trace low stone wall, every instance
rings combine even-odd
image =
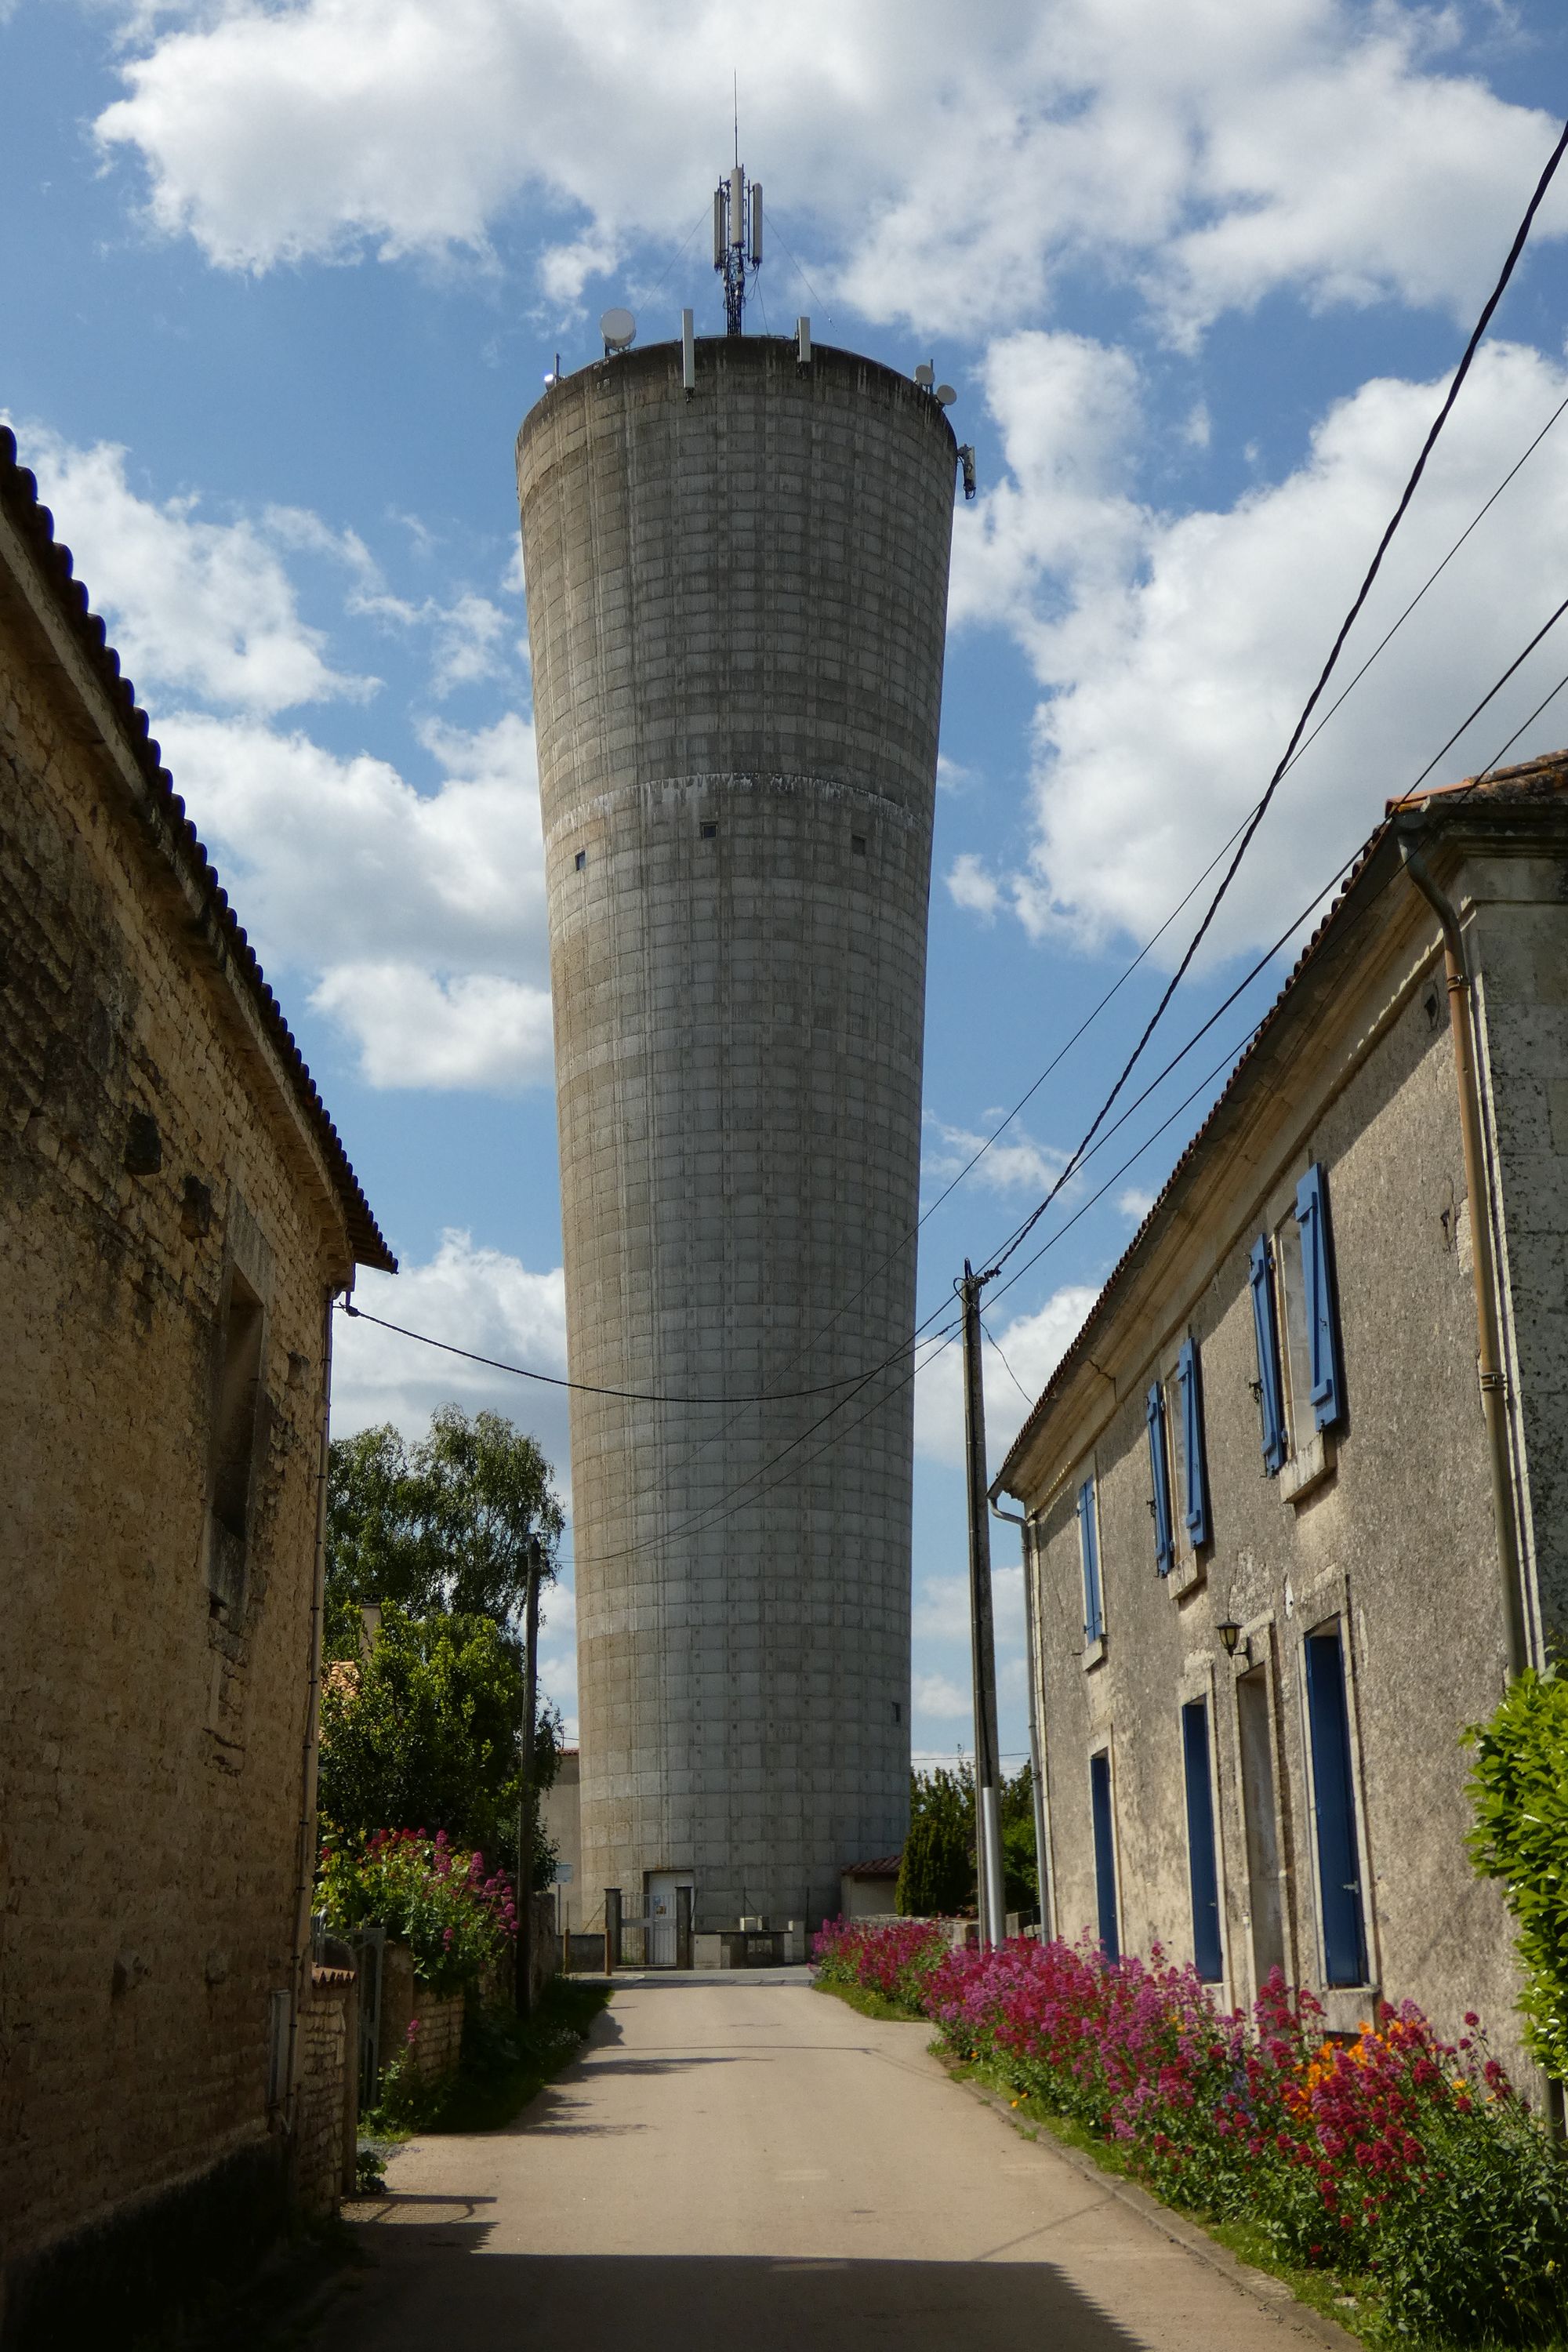
[[[383,2072],[395,2060],[407,2060],[411,2071],[421,2082],[435,2083],[456,2070],[460,2051],[464,2003],[462,1994],[439,1995],[415,1975],[412,1953],[406,1945],[387,1943],[384,1958],[378,2062]]]
[[[311,1988],[300,2018],[300,2072],[295,2114],[292,2167],[293,2198],[298,2211],[310,2219],[335,2215],[342,2193],[353,2189],[357,2131],[357,1980],[353,1970],[317,1966],[311,1969]]]

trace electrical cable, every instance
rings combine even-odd
[[[1568,685],[1568,673],[1565,673],[1543,700],[1522,724],[1519,727],[1500,750],[1471,782],[1471,789],[1479,787],[1497,768],[1505,755],[1556,698]]]
[[[492,1358],[396,1324],[353,1305],[350,1298],[337,1300],[338,1311],[434,1349],[508,1374],[565,1391],[650,1404],[698,1408],[719,1408],[815,1398],[842,1388],[857,1390],[888,1366],[901,1360],[912,1341],[904,1339],[896,1350],[868,1371],[844,1375],[836,1380],[795,1391],[768,1391],[740,1398],[672,1395],[593,1384],[548,1374]]]
[[[992,1266],[980,1277],[983,1283],[994,1277],[1067,1181],[1125,1084],[1195,957],[1268,809],[1380,572],[1384,556],[1407,511],[1434,448],[1452,412],[1483,337],[1511,278],[1537,214],[1568,145],[1568,125],[1566,121],[1525,211],[1498,278],[1476,322],[1453,378],[1353,600],[1341,624],[1329,654],[1266,790],[1249,817],[1222,881],[1122,1070],[1060,1178]]]

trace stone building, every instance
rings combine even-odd
[[[131,2341],[132,2314],[250,2259],[277,2230],[290,2195],[290,2150],[333,2033],[310,1955],[323,1486],[332,1300],[361,1265],[395,1265],[277,1003],[163,769],[156,744],[8,434],[0,432],[0,1549],[5,1591],[0,1783],[0,2344],[12,2347]]]
[[[1568,759],[1562,755],[1391,807],[1202,1130],[1185,1153],[1029,1417],[995,1483],[1026,1504],[1026,1567],[1046,1790],[1049,1915],[1056,1932],[1193,1959],[1226,2001],[1247,2000],[1272,1966],[1319,1991],[1332,2028],[1354,2028],[1377,1996],[1416,1999],[1449,2031],[1474,2006],[1510,2041],[1517,1987],[1500,1891],[1468,1867],[1465,1727],[1490,1715],[1512,1670],[1562,1646],[1568,1612]]]
[[[932,393],[864,357],[775,337],[732,336],[694,344],[689,386],[679,343],[631,351],[554,382],[521,425],[518,456],[551,928],[569,1357],[572,1426],[584,1920],[614,1885],[630,1916],[676,1916],[686,1887],[699,1930],[835,1912],[844,1862],[898,1846],[907,1821],[912,1424],[908,1349],[913,1310],[929,877],[956,443]]]

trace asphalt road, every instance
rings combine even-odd
[[[1136,2346],[1173,2352],[1289,2352],[1306,2343],[1289,2303],[1273,2312],[1050,2147],[1028,2141],[927,2056],[928,2028],[868,2021],[811,1987],[798,1977],[641,1979],[621,1984],[582,2058],[502,2134],[412,2143],[389,2166],[387,2197],[350,2209],[370,2262],[333,2306],[316,2340],[334,2352],[952,2352],[977,2345],[1093,2352]]]

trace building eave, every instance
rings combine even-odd
[[[1255,1117],[1271,1076],[1306,1023],[1313,1020],[1351,960],[1368,952],[1360,924],[1386,888],[1398,887],[1402,837],[1419,836],[1443,855],[1483,843],[1490,848],[1538,845],[1543,834],[1554,834],[1568,848],[1568,751],[1387,803],[1384,821],[1364,845],[1335,900],[1309,940],[1213,1107],[1185,1148],[1027,1417],[992,1485],[992,1496],[1005,1492],[1023,1501],[1049,1488],[1064,1444],[1058,1440],[1058,1425],[1078,1422],[1071,1404],[1089,1383],[1114,1378],[1102,1358],[1117,1351],[1104,1343],[1134,1306],[1151,1267],[1173,1245],[1173,1230],[1243,1128]]]
[[[333,1204],[353,1264],[395,1273],[396,1260],[382,1234],[279,1003],[161,759],[161,751],[74,566],[70,550],[56,539],[51,511],[39,500],[35,477],[18,463],[15,435],[0,425],[0,523],[10,527],[0,540],[0,560],[41,638],[58,686],[75,707],[84,740],[102,748],[123,787],[122,816],[132,820],[142,854],[174,889],[206,953],[210,979],[229,1002],[239,1031],[270,1082],[260,1089],[298,1129]]]

